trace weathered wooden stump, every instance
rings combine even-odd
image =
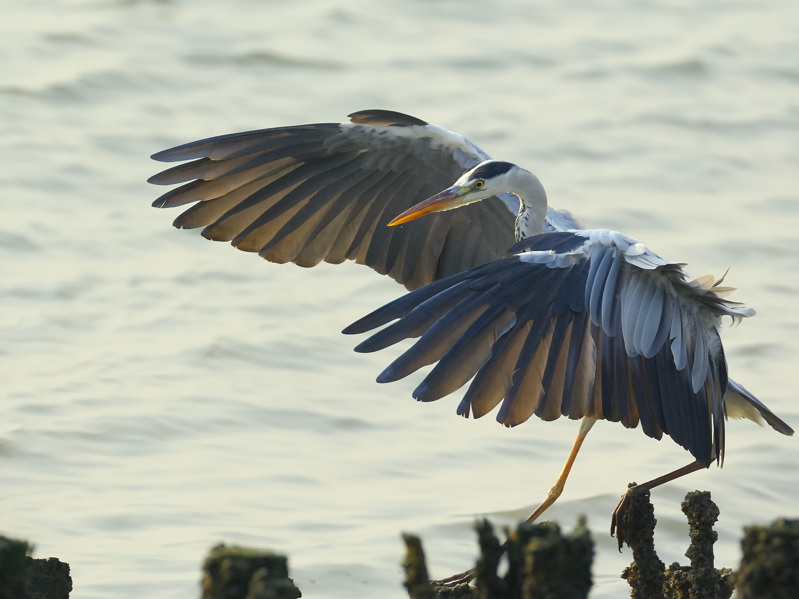
[[[740,599],[791,599],[799,596],[799,520],[778,519],[769,526],[751,526],[745,528],[742,543],[743,557],[738,571],[734,576]]]
[[[211,550],[203,565],[202,599],[297,599],[303,595],[288,576],[287,557],[272,552],[229,546],[220,543]]]
[[[488,521],[484,520],[476,525],[480,553],[474,571],[474,586],[464,583],[454,585],[427,582],[424,556],[419,538],[405,535],[407,552],[404,563],[407,579],[405,584],[412,599],[426,599],[433,596],[444,599],[585,599],[592,585],[591,568],[593,557],[593,542],[582,518],[572,534],[564,535],[555,523],[534,524],[522,523],[508,537],[506,543],[500,543]],[[499,573],[504,558],[507,568],[501,577]],[[424,572],[423,579],[418,578]]]

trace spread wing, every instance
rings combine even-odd
[[[413,117],[391,111],[369,110],[350,114],[351,123],[328,123],[275,128],[220,136],[189,143],[154,154],[153,159],[166,162],[190,161],[150,177],[149,182],[161,185],[183,184],[159,197],[152,205],[163,208],[193,204],[174,221],[176,228],[200,228],[207,239],[230,242],[240,250],[256,252],[268,260],[279,263],[291,262],[308,267],[324,261],[338,264],[349,259],[368,266],[413,289],[504,255],[514,240],[514,219],[519,206],[516,197],[493,198],[458,210],[437,214],[407,226],[385,227],[386,223],[409,207],[447,187],[465,171],[489,157],[466,138]]]
[[[536,415],[543,419],[590,417],[622,422],[628,428],[640,423],[645,434],[656,439],[666,433],[706,465],[724,455],[724,393],[727,386],[727,368],[717,328],[723,315],[739,318],[754,312],[721,298],[717,281],[707,278],[688,282],[680,265],[667,262],[636,241],[610,230],[547,233],[526,239],[511,249],[515,254],[453,276],[401,297],[348,327],[344,333],[365,332],[399,319],[357,346],[356,351],[376,351],[406,338],[421,337],[380,375],[378,382],[394,381],[430,364],[438,362],[413,393],[421,401],[437,400],[471,381],[457,412],[480,417],[500,405],[497,420],[510,427]]]

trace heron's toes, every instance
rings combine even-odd
[[[440,586],[453,587],[460,584],[469,583],[475,578],[475,569],[471,569],[440,580],[431,581],[433,585]]]

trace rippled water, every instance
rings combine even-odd
[[[238,130],[341,119],[354,110],[377,107],[401,110],[465,134],[494,156],[518,162],[539,174],[554,205],[571,209],[588,226],[614,227],[638,238],[668,258],[689,262],[692,274],[730,270],[728,280],[759,316],[723,333],[732,374],[795,426],[799,421],[794,380],[799,350],[799,233],[799,10],[794,2],[613,3],[600,9],[579,3],[393,2],[119,1],[25,2],[4,11],[0,87],[0,273],[0,376],[4,396],[0,421],[0,532],[36,542],[38,557],[54,555],[72,564],[76,598],[198,597],[199,562],[210,545],[221,540],[287,551],[293,576],[307,597],[402,596],[400,530],[422,534],[433,576],[445,576],[468,565],[474,551],[472,521],[481,514],[505,524],[525,516],[552,484],[576,432],[576,423],[532,421],[508,431],[491,420],[468,421],[455,417],[455,397],[422,406],[409,397],[417,379],[380,387],[372,381],[392,355],[356,355],[339,329],[401,291],[394,283],[354,264],[305,270],[272,264],[168,226],[177,213],[156,211],[149,204],[160,191],[143,182],[159,168],[147,156],[175,143]],[[690,488],[710,489],[721,510],[717,564],[736,567],[742,525],[799,514],[798,441],[737,420],[728,426],[727,463],[656,491],[659,548],[663,561],[682,560],[687,541],[678,502]],[[606,423],[593,428],[564,495],[549,515],[568,528],[585,512],[597,540],[594,598],[626,595],[619,573],[629,559],[606,533],[610,513],[625,485],[683,465],[689,456],[674,444]]]

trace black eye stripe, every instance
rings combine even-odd
[[[485,179],[489,179],[507,172],[514,166],[510,163],[501,161],[492,161],[479,166],[472,174],[473,178]]]

